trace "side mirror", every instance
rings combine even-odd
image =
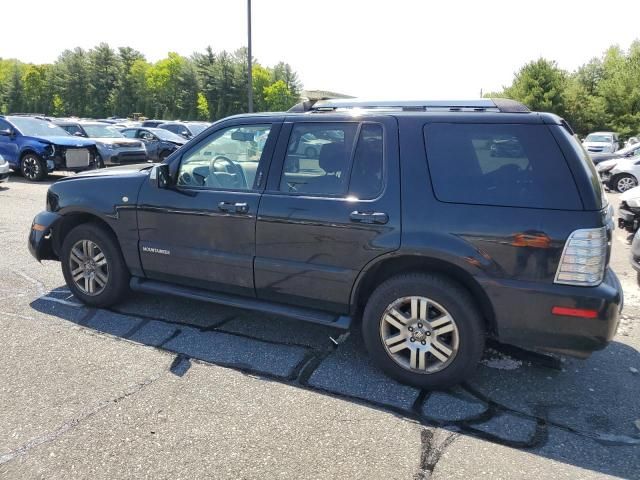
[[[11,129],[2,129],[4,130],[0,130],[0,136],[9,136],[9,137],[13,136],[13,133]]]
[[[84,137],[84,134],[80,132],[76,132],[72,135],[79,137]]]
[[[150,174],[150,179],[158,188],[165,189],[169,187],[171,183],[171,177],[168,164],[156,164],[153,168]]]

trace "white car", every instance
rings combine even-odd
[[[611,189],[620,192],[624,192],[639,185],[640,173],[640,159],[632,157],[633,158],[613,159],[604,161],[598,164],[596,168],[601,178],[602,182]]]
[[[4,158],[1,154],[0,157],[0,183],[3,183],[8,181],[9,180],[10,168],[9,164]]]
[[[588,152],[597,153],[612,153],[617,151],[620,147],[619,139],[617,134],[613,132],[595,132],[588,135],[583,142],[583,146],[587,149]]]

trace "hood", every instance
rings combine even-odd
[[[95,146],[95,142],[91,140],[78,137],[74,136],[53,136],[49,137],[29,137],[34,139],[43,143],[48,143],[59,146],[68,147],[74,147],[78,148]]]
[[[120,137],[108,138],[93,138],[92,136],[91,140],[97,143],[100,143],[112,145],[118,144],[119,145],[126,145],[139,146],[142,141],[134,139]]]
[[[144,171],[145,169],[149,170],[154,165],[151,163],[143,163],[139,164],[135,164],[91,170],[84,171],[77,174],[73,177],[68,178],[94,177],[119,176],[134,174]]]
[[[589,154],[594,162],[596,164],[597,164],[606,160],[615,159],[620,159],[624,157],[618,153],[598,153],[590,152]]]
[[[622,201],[629,202],[629,200],[636,199],[640,199],[640,186],[629,189],[620,195],[620,200]]]

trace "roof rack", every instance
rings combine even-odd
[[[503,98],[490,99],[486,98],[474,100],[438,100],[386,101],[355,99],[336,99],[302,102],[291,108],[288,112],[322,112],[358,109],[392,111],[426,111],[469,112],[527,113],[531,111],[520,102]]]

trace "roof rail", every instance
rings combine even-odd
[[[317,112],[322,112],[353,109],[382,110],[411,111],[447,111],[521,113],[531,112],[526,106],[519,102],[513,100],[501,98],[492,99],[484,98],[475,100],[418,100],[406,101],[402,100],[396,101],[390,100],[386,101],[355,99],[338,99],[320,100],[316,102],[303,102],[296,105],[288,111],[293,112],[300,112],[304,111]]]

